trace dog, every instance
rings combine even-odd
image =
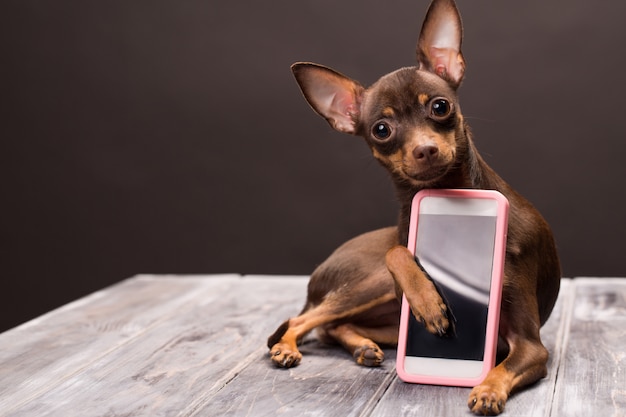
[[[446,305],[407,247],[409,216],[412,197],[420,190],[428,188],[461,188],[498,190],[508,198],[510,206],[499,336],[499,361],[482,383],[472,389],[468,399],[468,407],[476,414],[500,415],[510,394],[547,375],[548,352],[540,340],[540,328],[549,317],[558,296],[561,274],[559,258],[551,229],[539,212],[490,168],[479,154],[472,140],[470,129],[461,112],[456,92],[464,77],[465,63],[461,50],[462,22],[454,0],[433,0],[426,15],[417,44],[417,66],[399,69],[384,76],[368,88],[330,68],[312,63],[295,63],[292,71],[305,98],[313,109],[338,131],[363,137],[374,157],[388,170],[395,186],[400,208],[398,225],[366,233],[343,244],[315,269],[310,278],[305,306],[299,316],[286,320],[268,339],[271,360],[279,367],[289,368],[298,364],[302,357],[297,345],[304,335],[316,328],[321,341],[340,343],[351,353],[358,364],[375,367],[383,362],[384,355],[379,345],[397,345],[399,319],[400,297],[404,292],[415,317],[433,334],[444,335],[450,325]]]

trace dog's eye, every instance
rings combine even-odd
[[[431,115],[436,119],[443,119],[450,115],[452,108],[452,104],[448,100],[441,98],[437,98],[431,102]]]
[[[392,132],[391,128],[388,124],[383,122],[380,122],[375,124],[372,130],[372,135],[373,133],[374,137],[380,140],[384,140],[390,137]]]

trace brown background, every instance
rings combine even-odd
[[[395,222],[396,207],[388,178],[359,139],[335,133],[306,106],[288,69],[292,61],[309,60],[325,64],[368,84],[386,72],[414,63],[414,47],[428,2],[415,0],[226,2],[213,0],[165,1],[6,0],[0,3],[0,126],[2,175],[0,329],[7,328],[66,302],[136,273],[221,273],[307,274],[340,242],[359,233]],[[465,24],[466,79],[461,91],[464,114],[473,127],[477,145],[488,162],[541,210],[555,230],[566,276],[624,276],[624,158],[626,131],[624,67],[626,63],[626,2],[605,0],[531,0],[515,2],[466,0],[459,3]]]

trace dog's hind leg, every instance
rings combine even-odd
[[[309,282],[305,307],[299,316],[291,318],[283,323],[267,341],[272,361],[279,367],[290,367],[298,364],[302,357],[297,347],[298,342],[313,329],[320,328],[323,333],[345,345],[352,347],[354,340],[351,333],[342,338],[340,330],[337,338],[328,334],[328,330],[347,323],[361,325],[366,328],[384,327],[390,324],[398,323],[400,306],[396,298],[393,280],[384,262],[386,250],[398,244],[397,228],[391,227],[366,233],[348,241],[340,247],[314,271]]]
[[[350,323],[346,323],[326,330],[326,334],[335,340],[351,353],[357,364],[367,366],[380,366],[384,360],[384,353],[377,343],[388,345],[393,345],[397,344],[398,332],[398,327],[397,323],[390,324],[380,327],[365,327]]]
[[[276,366],[287,368],[295,366],[300,362],[302,355],[299,351],[297,345],[302,338],[316,327],[327,323],[337,318],[337,313],[328,308],[327,303],[323,303],[304,311],[299,316],[286,320],[268,339],[268,346],[270,350],[271,359]]]
[[[397,324],[392,323],[389,327],[385,326],[375,327],[362,327],[347,323],[349,318],[362,315],[371,310],[381,306],[392,305],[394,311],[398,309],[394,291],[390,291],[385,294],[366,303],[345,308],[345,304],[339,301],[343,298],[330,295],[321,303],[304,311],[298,316],[285,321],[268,340],[268,344],[272,361],[278,366],[287,368],[297,365],[300,361],[302,356],[297,347],[299,341],[308,333],[318,327],[323,326],[326,334],[336,340],[350,351],[354,355],[358,363],[367,365],[365,356],[371,356],[370,350],[377,349],[382,356],[382,352],[371,339],[373,338],[382,343],[391,344],[397,342]],[[337,321],[341,321],[345,319],[344,323],[337,326],[331,324]],[[362,351],[356,356],[356,350],[362,347]],[[384,359],[384,355],[379,358],[379,363]],[[366,345],[373,349],[365,349]]]

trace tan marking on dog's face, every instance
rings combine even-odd
[[[403,149],[399,149],[394,153],[387,156],[383,155],[374,148],[372,150],[373,155],[376,159],[380,161],[392,171],[396,171],[401,170],[403,162]]]
[[[393,117],[395,114],[394,109],[390,107],[386,107],[382,110],[382,114],[386,117]]]
[[[418,100],[420,104],[425,106],[429,99],[429,96],[426,94],[423,93],[418,95]]]
[[[400,149],[390,155],[385,156],[379,152],[375,149],[372,149],[372,153],[376,159],[385,163],[385,165],[396,167],[402,165],[403,151],[404,150]]]
[[[407,138],[405,143],[401,147],[391,154],[383,154],[374,147],[372,147],[373,156],[382,163],[390,172],[415,184],[420,185],[434,180],[445,173],[453,162],[456,156],[456,138],[454,132],[439,133],[428,128],[426,129],[416,130]],[[431,144],[436,146],[439,153],[436,159],[430,163],[416,159],[414,151],[417,147],[426,144]]]

